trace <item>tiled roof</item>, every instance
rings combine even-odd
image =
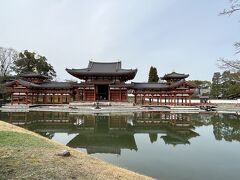
[[[89,62],[88,66],[87,71],[94,72],[117,72],[122,70],[121,68],[121,64],[120,60],[119,62],[97,62],[89,61]]]
[[[174,79],[175,78],[180,79],[184,79],[188,77],[190,75],[188,74],[182,74],[174,72],[171,73],[163,75],[165,76],[161,79],[169,79],[173,78]]]
[[[145,83],[132,82],[132,88],[135,89],[163,89],[161,90],[172,88],[170,89],[175,88],[176,88],[180,86],[184,83],[186,83],[190,88],[194,88],[196,87],[191,84],[185,81],[185,79],[182,79],[176,82],[170,83],[172,84],[164,83],[149,83],[145,82]]]
[[[65,89],[65,88],[67,89],[73,87],[75,84],[68,82],[57,82],[53,81],[45,82],[41,84],[36,84],[25,80],[19,79],[18,80],[10,81],[12,82],[7,82],[5,85],[9,87],[16,83],[22,84],[21,85],[29,88],[46,89],[50,88],[57,89]]]
[[[144,83],[132,82],[133,86],[133,89],[165,89],[169,87],[169,85],[165,83],[146,83],[148,82]]]
[[[27,87],[40,87],[40,85],[27,81],[20,79],[16,80],[16,81],[20,83],[18,84],[20,84]]]
[[[47,82],[40,84],[40,88],[70,88],[74,85],[72,83],[68,82],[60,82],[50,81],[52,82]]]
[[[134,78],[137,72],[137,69],[122,69],[120,60],[119,62],[97,62],[89,61],[88,67],[83,69],[66,69],[67,72],[72,75],[76,77],[81,79],[84,76],[106,76],[113,75],[122,76],[126,76],[130,77],[128,79],[130,80]]]
[[[45,79],[49,79],[49,77],[45,75],[37,73],[31,72],[32,73],[27,73],[21,74],[18,76],[25,78],[38,78]]]

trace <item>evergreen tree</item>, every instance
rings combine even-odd
[[[217,98],[222,94],[221,91],[222,91],[221,88],[221,76],[220,72],[215,72],[212,79],[211,91],[210,94],[211,98]]]
[[[233,95],[240,94],[240,83],[232,82],[231,86],[229,87],[227,92],[227,96]]]
[[[151,65],[149,72],[148,78],[148,82],[152,82],[153,78],[153,67]]]
[[[221,90],[223,97],[223,98],[227,98],[232,95],[237,94],[239,94],[240,92],[240,82],[235,80],[236,73],[232,73],[229,71],[225,71],[222,73],[222,77],[221,79],[222,83]]]
[[[230,71],[224,71],[222,74],[221,80],[222,82],[221,90],[223,99],[224,98],[227,98],[229,94],[229,89],[232,83],[230,77]]]
[[[156,67],[151,66],[149,72],[148,82],[158,82],[159,79]]]
[[[54,77],[56,77],[56,73],[52,65],[48,63],[46,57],[38,55],[36,55],[36,53],[25,50],[22,54],[22,51],[19,55],[19,59],[15,60],[14,63],[13,69],[17,74],[28,73],[34,72],[37,73],[43,74],[53,78]]]

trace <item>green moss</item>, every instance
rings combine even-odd
[[[0,147],[6,147],[4,146],[13,147],[32,147],[36,148],[49,147],[53,147],[55,146],[45,140],[32,135],[23,133],[7,131],[0,131]]]

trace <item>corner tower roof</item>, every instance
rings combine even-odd
[[[188,75],[190,74],[182,74],[174,72],[168,74],[167,75],[166,73],[162,79],[164,80],[173,79],[184,79],[190,76]]]

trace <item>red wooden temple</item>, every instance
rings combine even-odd
[[[49,77],[39,74],[33,73],[27,73],[29,74],[24,74],[20,75],[18,79],[11,81],[6,83],[7,90],[10,94],[11,98],[11,104],[62,104],[66,104],[72,101],[72,96],[76,87],[74,85],[76,84],[65,82],[59,82],[51,81],[50,82]]]
[[[159,83],[132,83],[132,87],[134,96],[134,101],[136,104],[140,104],[145,105],[143,104],[158,105],[163,105],[184,106],[190,106],[191,104],[191,97],[195,90],[195,86],[185,80],[189,75],[187,74],[180,74],[175,72],[171,72],[173,73],[167,74],[161,79],[166,81],[167,82]]]
[[[81,69],[65,69],[68,73],[76,77],[86,81],[79,85],[77,100],[90,101],[122,101],[120,102],[128,101],[128,90],[129,84],[126,84],[125,82],[134,78],[137,72],[137,69],[122,69],[121,62],[113,62],[107,63],[90,61],[87,68]]]
[[[173,73],[167,74],[161,79],[165,82],[155,83],[136,83],[138,82],[127,83],[125,82],[134,79],[138,69],[123,69],[121,62],[109,62],[107,63],[90,61],[87,68],[79,69],[65,69],[68,73],[77,78],[84,81],[80,83],[60,82],[50,81],[48,77],[43,75],[33,73],[20,75],[19,78],[10,82],[6,83],[7,89],[11,96],[11,103],[40,104],[60,104],[69,103],[73,101],[89,101],[93,102],[97,101],[118,102],[129,102],[128,93],[132,93],[134,96],[134,103],[137,104],[148,105],[146,104],[155,105],[169,105],[180,106],[191,105],[191,97],[195,90],[195,86],[185,80],[190,75],[186,74]]]

